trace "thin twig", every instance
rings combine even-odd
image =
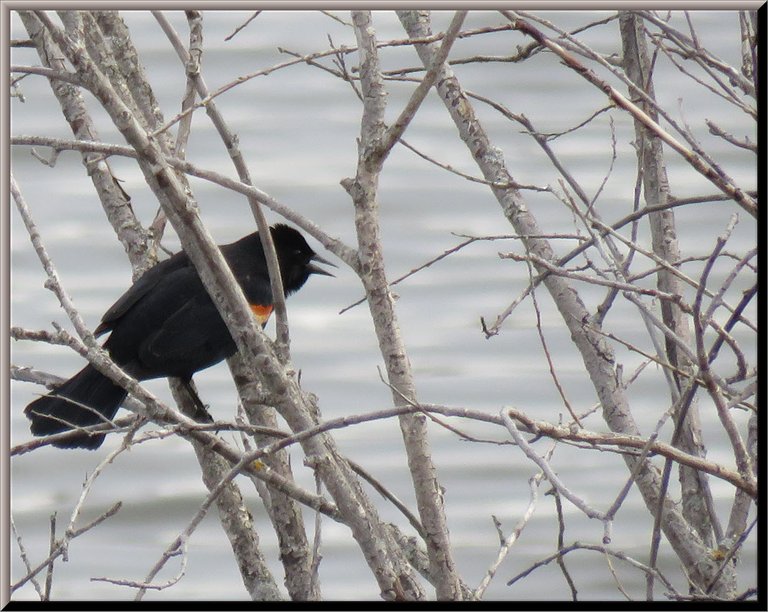
[[[604,526],[603,540],[605,544],[610,543],[611,519],[601,512],[591,507],[582,499],[568,488],[554,472],[548,462],[534,451],[520,433],[511,415],[509,408],[505,408],[500,411],[501,418],[514,440],[529,459],[538,465],[552,485],[567,499],[572,503],[588,517],[602,521]]]
[[[495,520],[500,535],[501,543],[500,548],[496,558],[486,573],[482,581],[473,592],[473,599],[477,600],[481,600],[487,588],[504,560],[508,555],[512,547],[518,540],[523,530],[530,520],[532,516],[538,500],[538,489],[545,472],[542,471],[528,479],[530,494],[528,506],[509,536],[503,537],[499,522]],[[544,456],[545,460],[549,460],[555,448],[554,443]]]
[[[666,587],[676,598],[679,594],[671,582],[662,574],[656,569],[650,567],[619,551],[614,551],[604,546],[576,543],[560,549],[553,554],[535,563],[530,567],[508,581],[506,585],[510,586],[527,576],[535,570],[550,563],[562,557],[571,552],[579,550],[594,551],[603,554],[608,554],[624,561],[647,574],[651,574],[662,581]]]
[[[11,530],[19,548],[19,554],[21,559],[24,564],[28,574],[31,574],[32,568],[27,553],[26,549],[23,543],[21,535],[17,530],[13,516],[10,516],[10,522]],[[44,592],[37,579],[34,576],[30,579],[35,590],[42,601],[46,601],[46,593]]]
[[[249,24],[261,13],[264,11],[260,10],[257,10],[242,24],[236,28],[233,32],[225,37],[223,41],[228,41],[232,39]]]
[[[564,548],[564,542],[565,524],[561,497],[557,489],[553,488],[548,493],[554,497],[556,510],[558,518],[558,529],[557,546],[558,552]],[[558,555],[556,561],[562,572],[570,589],[573,602],[578,601],[578,591],[572,578],[566,567],[563,555]]]

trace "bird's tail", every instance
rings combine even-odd
[[[103,423],[111,421],[127,394],[125,390],[105,376],[89,364],[74,376],[62,384],[49,394],[30,403],[24,411],[31,422],[31,432],[37,436],[43,436]],[[60,448],[77,448],[96,449],[102,444],[105,434],[93,434],[83,433],[53,444]]]

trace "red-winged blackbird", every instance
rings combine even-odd
[[[156,265],[141,276],[105,314],[95,331],[96,335],[112,332],[104,345],[114,362],[138,380],[177,376],[188,383],[195,372],[215,364],[236,353],[236,346],[224,322],[202,283],[194,266],[183,251]],[[31,421],[33,435],[42,436],[110,421],[127,395],[126,391],[89,364],[49,394],[29,403],[24,412]],[[266,261],[258,232],[220,248],[258,321],[264,326],[272,311],[272,295]],[[301,288],[311,274],[333,275],[312,263],[314,261],[333,265],[316,254],[298,231],[286,225],[276,224],[271,230],[286,296]],[[83,433],[54,445],[63,448],[99,448],[105,435]]]

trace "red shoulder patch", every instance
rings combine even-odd
[[[253,313],[257,320],[263,327],[267,322],[270,316],[273,311],[273,305],[267,305],[251,304],[250,307]]]

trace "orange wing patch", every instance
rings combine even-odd
[[[251,304],[250,307],[254,315],[259,323],[263,326],[265,326],[270,316],[273,311],[273,305],[267,305]]]

